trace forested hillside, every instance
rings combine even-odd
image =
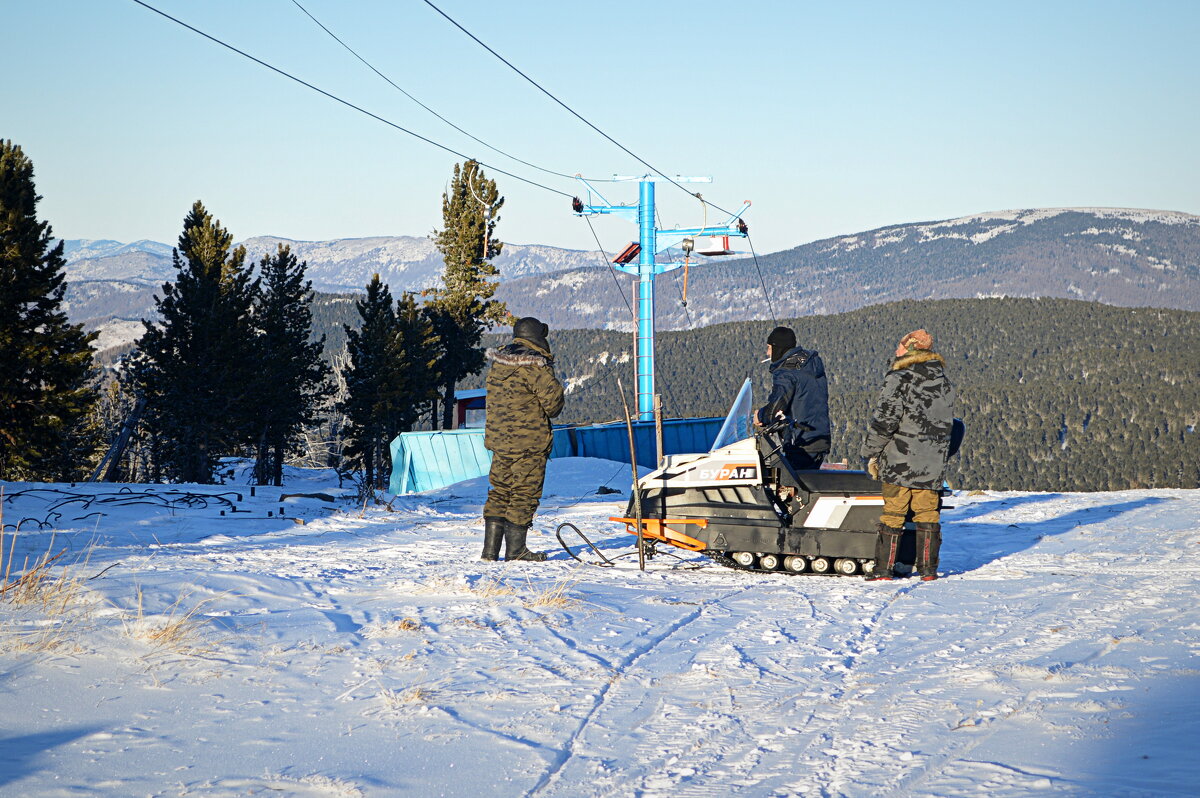
[[[803,344],[820,350],[829,374],[834,437],[832,459],[858,463],[857,450],[875,397],[899,336],[919,326],[931,331],[959,392],[958,412],[968,426],[968,440],[949,477],[962,487],[1023,490],[1103,490],[1148,487],[1200,487],[1200,312],[1126,308],[1071,300],[982,299],[897,302],[841,314],[788,320]],[[766,365],[761,363],[771,322],[738,322],[658,335],[658,386],[671,416],[723,415],[743,378],[752,376],[760,402],[767,384]],[[629,334],[584,330],[551,333],[560,375],[572,385],[562,422],[605,421],[622,417],[615,377],[620,376],[628,391],[633,383]]]

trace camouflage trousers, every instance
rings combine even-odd
[[[894,529],[902,529],[910,509],[914,523],[939,523],[939,491],[923,489],[908,488],[883,482],[882,491],[884,504],[880,520],[885,525]]]
[[[548,451],[536,451],[516,454],[504,454],[494,451],[489,477],[490,487],[483,515],[487,517],[503,518],[516,525],[527,527],[531,524],[542,495]]]

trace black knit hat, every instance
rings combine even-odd
[[[515,322],[513,326],[513,337],[528,340],[549,352],[547,337],[549,330],[548,325],[533,317],[523,317]]]
[[[792,328],[780,326],[773,329],[767,338],[767,342],[771,349],[771,359],[774,361],[779,360],[787,352],[794,348],[797,344],[797,338]]]

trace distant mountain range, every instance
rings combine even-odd
[[[317,291],[329,293],[361,292],[376,272],[395,292],[419,291],[438,284],[443,266],[441,257],[428,238],[401,236],[334,240],[321,242],[296,241],[275,237],[255,237],[239,243],[247,249],[247,261],[256,263],[265,255],[274,253],[280,244],[287,244],[296,256],[308,264],[307,274]],[[171,245],[145,240],[128,244],[106,240],[64,240],[68,282],[75,284],[94,281],[128,283],[132,286],[155,288],[174,277]],[[505,244],[500,255],[494,259],[502,280],[604,263],[600,254],[538,245]],[[99,313],[81,312],[82,317],[104,315],[102,307]]]
[[[661,329],[684,329],[737,320],[783,318],[850,311],[868,305],[902,299],[990,297],[994,296],[1075,298],[1117,305],[1200,310],[1200,216],[1177,212],[1129,209],[1063,208],[992,212],[942,221],[898,225],[818,241],[753,259],[700,260],[689,267],[687,306],[682,305],[682,273],[678,270],[656,280],[657,325]],[[535,315],[557,328],[630,328],[631,277],[605,267],[602,254],[537,245],[506,244],[496,262],[502,281],[498,294],[516,315]],[[156,242],[66,241],[69,314],[92,329],[105,329],[107,342],[128,337],[139,319],[153,313],[153,295],[174,276],[170,246]],[[260,236],[243,242],[255,263],[283,242],[308,265],[308,274],[318,292],[359,292],[377,271],[396,293],[436,286],[442,267],[441,257],[427,237],[383,237],[310,242]]]
[[[153,314],[153,298],[163,283],[174,279],[171,245],[145,240],[127,244],[110,240],[65,240],[64,245],[68,279],[67,308],[72,320],[102,331],[101,344],[108,349],[140,334],[139,320]],[[247,248],[247,261],[256,263],[285,243],[294,254],[308,264],[307,273],[317,291],[325,293],[361,293],[376,272],[396,292],[421,290],[438,285],[443,267],[442,258],[428,238],[400,236],[348,239],[319,242],[297,241],[276,237],[255,237],[239,243]],[[604,263],[601,254],[546,246],[506,244],[493,262],[500,269],[502,280]]]
[[[1113,305],[1200,310],[1200,216],[1175,212],[1122,209],[1067,208],[1002,211],[937,222],[905,224],[822,240],[758,258],[731,260],[711,265],[702,261],[689,269],[687,307],[682,306],[681,271],[671,272],[656,280],[656,316],[659,329],[682,329],[738,320],[797,317],[850,311],[868,305],[903,299],[983,298],[997,296],[1083,299]],[[618,276],[624,298],[608,270],[591,268],[507,281],[497,293],[516,315],[535,315],[560,328],[629,327],[632,290],[628,276]]]

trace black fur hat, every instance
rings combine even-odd
[[[528,340],[549,352],[549,346],[547,339],[549,330],[548,325],[533,317],[523,317],[515,322],[513,326],[513,337]]]

